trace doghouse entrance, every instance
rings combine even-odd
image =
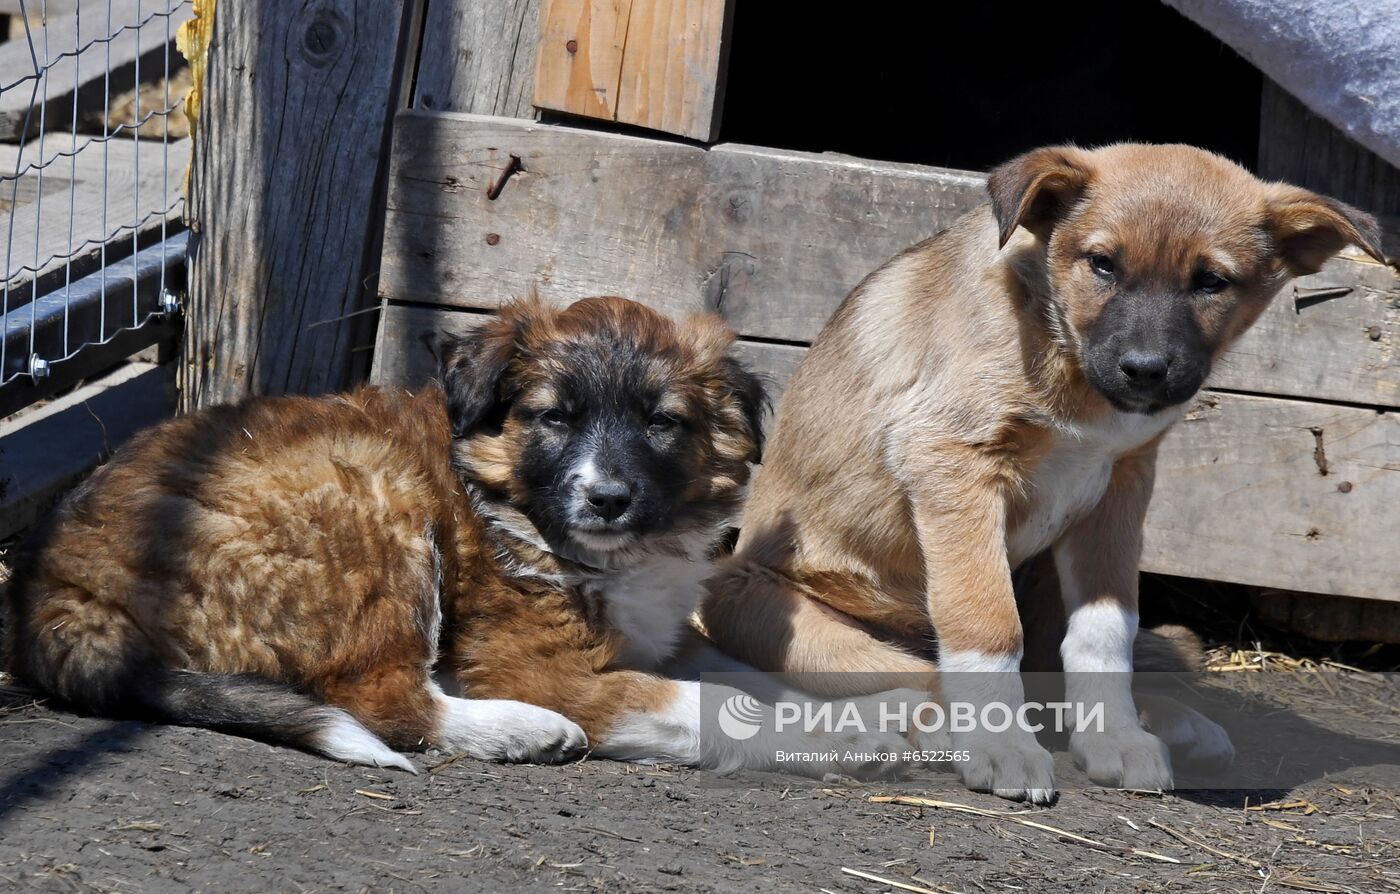
[[[870,6],[866,15],[796,15],[790,5],[740,0],[736,5],[720,134],[723,141],[983,171],[1016,154],[1043,144],[1072,141],[1087,146],[1127,140],[1194,143],[1252,168],[1258,156],[1261,73],[1208,32],[1156,0],[1088,0],[1069,8],[1061,4],[906,4]]]

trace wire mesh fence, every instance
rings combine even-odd
[[[150,341],[132,336],[178,307],[171,279],[184,257],[182,188],[189,155],[188,124],[181,109],[189,72],[174,46],[177,27],[192,14],[191,0],[0,0],[0,53],[0,256],[4,265],[0,294],[4,336],[0,340],[0,392],[44,380],[66,362],[102,346],[138,349]],[[0,397],[0,416],[22,404],[23,396]]]

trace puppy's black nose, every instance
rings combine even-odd
[[[1169,367],[1169,360],[1165,355],[1149,351],[1129,350],[1121,356],[1119,363],[1120,368],[1132,385],[1138,388],[1154,388],[1162,384],[1166,378]]]
[[[626,512],[632,499],[631,489],[625,482],[609,479],[590,484],[585,493],[585,499],[592,513],[607,521],[615,520]]]

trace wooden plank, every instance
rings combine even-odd
[[[95,106],[102,109],[102,97],[109,87],[115,93],[134,87],[133,72],[139,60],[143,79],[165,70],[164,54],[174,52],[173,39],[178,25],[192,16],[190,0],[84,0],[77,13],[49,11],[46,28],[31,25],[28,39],[20,38],[0,44],[0,140],[13,141],[39,133],[41,122],[45,129],[68,129],[73,123],[74,92],[78,93],[80,113]],[[30,3],[31,15],[39,4]]]
[[[541,17],[539,0],[431,0],[426,7],[413,104],[414,108],[523,118],[534,116],[533,96]]]
[[[731,0],[548,0],[543,11],[535,90],[536,107],[639,126],[710,142],[717,134],[722,104],[724,73],[733,5]]]
[[[1207,393],[1162,444],[1158,482],[1149,516],[1143,565],[1145,570],[1288,589],[1400,601],[1400,550],[1395,549],[1394,513],[1400,502],[1400,414],[1274,398]]]
[[[272,0],[220,4],[209,49],[190,185],[190,214],[196,237],[191,246],[190,297],[181,398],[188,408],[230,401],[252,394],[331,391],[347,386],[366,368],[372,336],[372,283],[378,251],[381,218],[374,212],[381,197],[387,144],[414,5],[391,0],[314,0],[293,4]]]
[[[31,300],[31,283],[40,279],[38,288],[62,286],[62,280],[47,282],[61,276],[70,255],[79,265],[74,281],[88,269],[83,260],[98,255],[105,241],[121,240],[113,251],[130,254],[132,238],[181,225],[184,175],[190,159],[190,141],[171,141],[167,151],[160,141],[137,140],[129,136],[105,141],[78,136],[74,155],[56,160],[40,171],[27,150],[13,145],[0,145],[0,206],[0,304],[12,310]],[[70,152],[70,137],[53,137]]]
[[[723,145],[707,150],[688,145],[487,117],[413,112],[401,116],[396,133],[381,292],[387,298],[488,308],[538,282],[548,296],[562,301],[600,293],[622,293],[674,313],[718,308],[743,334],[786,341],[809,340],[844,294],[879,263],[983,201],[981,178],[971,174],[837,157]],[[515,156],[522,170],[506,178]]]
[[[615,120],[631,11],[634,0],[547,0],[542,14],[535,89],[535,106],[605,120]],[[646,0],[640,0],[638,7],[648,6]]]
[[[1329,262],[1318,274],[1298,279],[1286,286],[1249,332],[1222,358],[1211,378],[1212,387],[1287,396],[1298,396],[1375,406],[1400,407],[1400,281],[1395,270],[1349,250],[1345,255]]]
[[[1143,570],[1307,591],[1400,601],[1400,550],[1394,549],[1393,513],[1400,500],[1400,414],[1282,399],[1206,392],[1161,447],[1157,490],[1148,521]],[[488,317],[479,312],[388,304],[384,309],[372,380],[381,385],[417,387],[435,375],[435,362],[427,347],[427,338],[436,331],[462,333]],[[740,341],[739,351],[774,383],[774,396],[779,394],[806,350],[799,346]],[[1320,474],[1323,455],[1328,474]],[[1321,436],[1322,455],[1315,453]]]
[[[852,286],[893,254],[939,230],[985,199],[979,174],[741,146],[701,147],[496,118],[413,113],[401,117],[394,158],[381,294],[392,299],[485,308],[538,282],[547,295],[562,301],[599,293],[623,293],[673,313],[717,308],[734,328],[748,336],[791,342],[809,342]],[[1351,256],[1333,261],[1320,274],[1295,281],[1219,366],[1212,383],[1220,388],[1400,407],[1400,383],[1393,371],[1400,360],[1400,286],[1392,269]],[[1295,309],[1295,299],[1330,293],[1340,286],[1353,289],[1349,295]]]
[[[7,537],[31,525],[67,489],[140,429],[173,415],[175,404],[173,367],[133,362],[51,403],[0,422],[0,538]]]
[[[735,0],[656,0],[633,3],[619,84],[615,120],[711,143],[717,137],[721,120],[730,36]]]
[[[429,347],[431,338],[438,333],[462,334],[490,319],[490,314],[482,312],[386,303],[381,311],[381,323],[370,380],[378,385],[418,388],[437,375],[437,362]],[[785,386],[806,350],[802,347],[747,341],[740,341],[737,347],[738,354],[767,377],[777,393]]]

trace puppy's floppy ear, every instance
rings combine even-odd
[[[734,401],[754,448],[748,460],[755,463],[761,462],[764,439],[763,420],[771,405],[765,380],[749,370],[745,364],[731,353],[736,336],[719,316],[707,313],[695,315],[687,319],[681,330],[681,337],[689,346],[698,363],[704,367],[707,374],[716,369],[726,399]]]
[[[1279,184],[1273,186],[1267,204],[1267,226],[1273,238],[1280,257],[1292,275],[1301,276],[1317,272],[1325,262],[1349,244],[1356,245],[1377,261],[1385,263],[1379,226],[1374,217],[1342,202],[1293,186]]]
[[[764,378],[754,373],[740,360],[727,354],[721,362],[722,374],[727,387],[739,405],[754,446],[754,451],[749,461],[761,464],[765,437],[763,425],[764,417],[772,405]]]
[[[1083,151],[1073,146],[1054,146],[1037,149],[1019,156],[995,168],[988,177],[987,188],[991,198],[993,212],[999,228],[999,246],[1004,247],[1018,226],[1023,226],[1043,241],[1048,239],[1055,222],[1075,201],[1088,183],[1091,176],[1091,169]]]
[[[518,352],[522,334],[534,315],[543,305],[533,296],[529,301],[508,303],[485,325],[460,336],[441,335],[436,349],[440,360],[440,380],[446,395],[454,439],[464,437],[482,424],[503,399],[501,392],[502,379]]]

